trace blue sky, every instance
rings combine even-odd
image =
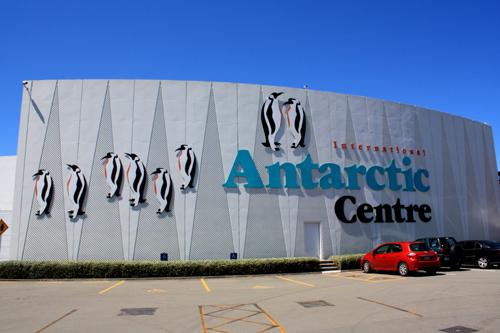
[[[423,0],[419,1],[332,1],[195,1],[33,1],[0,1],[0,112],[2,133],[0,156],[16,154],[23,80],[68,79],[151,79],[215,81],[298,87],[308,84],[309,89],[365,96],[425,107],[488,123],[492,126],[496,147],[497,162],[500,158],[500,1]]]

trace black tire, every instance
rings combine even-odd
[[[426,272],[428,275],[435,275],[437,271],[437,269],[427,269]]]
[[[408,265],[404,262],[400,262],[398,265],[398,271],[401,276],[406,276],[408,275],[410,271]]]
[[[363,263],[363,269],[364,273],[368,273],[372,272],[372,269],[370,264],[369,261],[365,260]]]
[[[456,244],[455,244],[450,247],[450,254],[453,258],[458,259],[462,259],[463,255],[463,250],[460,245]]]
[[[479,257],[477,260],[477,264],[479,268],[483,269],[487,269],[491,264],[489,259],[485,257]]]
[[[457,263],[453,264],[450,268],[453,270],[459,270],[461,269],[461,265],[460,263]]]

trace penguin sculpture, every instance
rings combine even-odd
[[[262,107],[261,114],[261,120],[265,136],[266,141],[261,144],[265,147],[270,147],[274,152],[279,150],[280,143],[275,141],[275,137],[280,128],[282,120],[282,114],[281,109],[279,105],[278,96],[282,94],[283,92],[278,93],[274,92],[267,99]]]
[[[287,102],[283,104],[287,106],[287,121],[289,129],[291,133],[294,138],[294,142],[290,148],[305,147],[304,141],[305,137],[306,127],[306,119],[304,110],[300,102],[293,98],[289,98]]]
[[[73,210],[68,211],[69,217],[73,219],[80,215],[86,214],[84,213],[83,208],[87,190],[87,182],[80,168],[76,165],[72,165],[66,164],[70,170],[70,175],[69,179],[67,183],[67,190],[69,199],[73,207]]]
[[[196,157],[191,147],[185,144],[184,144],[175,150],[180,152],[178,156],[178,166],[184,181],[180,188],[181,190],[185,190],[187,187],[192,188],[194,187],[194,182],[196,171]]]
[[[127,170],[127,180],[132,193],[132,198],[129,200],[132,207],[136,207],[140,203],[146,202],[146,198],[144,198],[144,192],[147,178],[146,177],[146,171],[144,165],[140,159],[136,154],[132,153],[131,154],[125,153],[131,160],[129,166]]]
[[[43,214],[50,214],[50,208],[53,196],[53,180],[49,172],[41,168],[38,172],[33,175],[33,177],[36,177],[35,190],[35,194],[40,207],[36,214],[37,216],[41,216]]]
[[[112,152],[108,152],[106,156],[104,156],[101,160],[107,159],[104,166],[105,177],[108,184],[110,188],[110,192],[108,193],[107,198],[111,198],[114,196],[119,197],[121,196],[121,192],[123,176],[123,170],[121,161],[118,156],[118,155]]]
[[[165,211],[170,213],[170,206],[173,192],[173,188],[171,179],[170,175],[166,169],[162,168],[158,168],[150,175],[157,175],[154,179],[154,189],[158,200],[160,204],[157,214],[161,214]]]

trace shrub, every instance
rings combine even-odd
[[[91,278],[149,278],[172,277],[200,276],[237,275],[268,274],[275,274],[320,271],[319,260],[315,258],[275,258],[273,259],[250,259],[228,260],[184,261],[170,261],[166,262],[160,261],[10,261],[0,262],[0,279],[68,279]]]
[[[340,269],[360,269],[360,264],[361,258],[365,255],[363,254],[348,254],[344,255],[334,255],[329,258],[329,260],[333,261],[338,267]]]

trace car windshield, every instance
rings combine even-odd
[[[413,243],[415,244],[410,244],[410,250],[413,251],[417,252],[422,251],[430,251],[432,250],[427,244],[423,243]]]

